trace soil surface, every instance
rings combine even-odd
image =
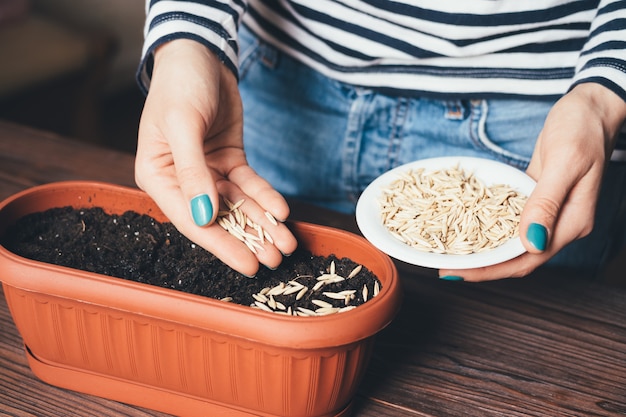
[[[318,277],[329,273],[333,262],[336,275],[346,278],[358,265],[350,259],[316,256],[301,248],[284,260],[276,271],[261,267],[255,278],[249,278],[235,271],[179,233],[171,223],[160,223],[149,216],[131,212],[120,215],[108,215],[101,208],[77,209],[66,207],[52,209],[23,217],[8,230],[2,243],[7,249],[25,258],[149,284],[246,305],[270,304],[272,311],[299,311],[298,307],[313,311],[321,308],[319,300],[330,303],[334,308],[355,307],[365,302],[364,293],[369,300],[381,285],[376,277],[364,267],[355,276],[336,283],[329,283],[314,292],[313,287],[319,282]],[[272,302],[267,295],[252,297],[264,289],[277,287],[282,284],[293,289],[291,294],[272,295]],[[301,284],[309,289],[297,300],[296,286],[289,281]],[[346,297],[333,297],[340,292]]]

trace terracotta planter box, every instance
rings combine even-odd
[[[371,355],[375,334],[389,324],[399,308],[400,294],[397,272],[391,260],[360,237],[345,231],[293,221],[290,225],[302,245],[316,255],[348,257],[370,269],[381,280],[382,288],[377,297],[349,312],[321,317],[288,317],[195,295],[106,276],[29,260],[18,256],[0,246],[0,276],[9,308],[25,344],[29,364],[36,375],[50,384],[178,415],[201,416],[227,415],[232,416],[343,416],[349,414],[351,401],[364,374]],[[0,204],[0,235],[21,216],[55,207],[72,206],[76,208],[101,207],[112,215],[129,210],[147,214],[162,222],[166,220],[152,200],[138,190],[108,184],[88,182],[62,182],[36,187],[14,195]]]

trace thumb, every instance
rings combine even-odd
[[[219,207],[219,198],[215,182],[207,165],[200,132],[188,132],[188,136],[184,134],[176,140],[171,141],[171,150],[179,186],[184,199],[188,202],[190,215],[196,225],[201,227],[209,225],[215,220]]]
[[[520,219],[520,236],[523,244],[528,252],[533,253],[541,253],[548,249],[550,243],[550,239],[558,218],[561,208],[565,201],[571,187],[564,186],[563,178],[557,178],[549,173],[540,177],[535,188],[527,200]]]
[[[205,173],[195,167],[190,166],[177,170],[178,174],[179,182],[183,195],[189,203],[190,213],[193,220],[196,225],[201,227],[206,226],[212,223],[216,217],[219,206],[218,197],[209,172]]]

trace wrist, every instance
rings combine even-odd
[[[621,127],[626,120],[626,102],[614,92],[608,88],[600,84],[591,82],[577,84],[568,94],[574,94],[580,97],[587,103],[592,112],[598,115],[602,121],[607,134],[612,137],[618,134]]]
[[[154,51],[154,63],[155,69],[162,61],[179,60],[184,60],[181,62],[185,62],[189,60],[205,59],[214,64],[219,62],[218,58],[205,46],[199,42],[194,40],[183,38],[179,38],[164,43],[156,47]]]

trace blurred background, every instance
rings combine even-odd
[[[137,128],[144,98],[135,81],[135,73],[141,54],[145,9],[144,0],[0,0],[0,119],[11,121],[51,131],[80,140],[130,152],[135,152]]]

